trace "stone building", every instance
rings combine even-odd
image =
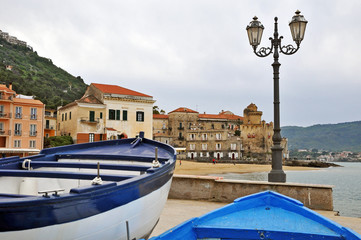
[[[241,126],[241,135],[243,143],[244,153],[244,157],[249,158],[256,158],[260,160],[270,160],[272,155],[271,152],[271,148],[273,144],[272,138],[273,136],[273,122],[267,123],[262,119],[262,111],[258,111],[258,107],[252,103],[245,108],[243,114],[244,120]],[[288,158],[287,138],[283,138],[281,144],[284,149],[283,152],[283,157]]]
[[[186,150],[183,159],[194,159],[206,161],[211,159],[234,160],[239,160],[246,161],[252,159],[263,160],[267,161],[271,159],[271,153],[273,130],[273,122],[267,123],[262,119],[262,112],[258,110],[256,105],[252,103],[243,112],[244,116],[239,116],[227,111],[223,111],[218,114],[200,114],[199,112],[183,107],[170,112],[168,115],[158,114],[153,114],[153,138],[164,143],[168,143],[177,149]],[[288,158],[287,139],[283,138],[281,144],[283,148],[284,158]]]
[[[161,140],[159,134],[161,132],[163,139],[166,135],[168,137],[171,145],[178,149],[186,149],[186,154],[183,156],[187,159],[194,159],[208,161],[212,159],[221,159],[234,160],[242,158],[242,143],[239,134],[240,125],[242,122],[243,118],[232,113],[223,111],[218,114],[199,114],[199,112],[187,108],[181,107],[169,113],[162,118],[158,115],[153,116],[154,126],[154,140]]]
[[[75,143],[91,142],[94,141],[132,137],[136,137],[140,131],[144,132],[146,138],[152,138],[153,133],[152,124],[153,124],[152,117],[153,103],[155,102],[151,96],[115,85],[111,85],[92,83],[87,89],[83,97],[65,106],[58,109],[57,122],[58,120],[57,135],[68,135],[72,136]]]

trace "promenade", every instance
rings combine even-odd
[[[226,203],[210,202],[202,201],[186,200],[168,199],[165,207],[162,213],[159,221],[151,236],[157,236],[169,229],[191,218],[200,216],[208,212],[226,205]],[[331,211],[315,211],[332,220],[361,234],[361,218],[356,218],[340,216],[335,216],[335,212]]]
[[[167,230],[191,218],[200,216],[208,212],[226,205],[228,203],[202,201],[196,200],[168,199],[159,221],[151,236],[157,236]],[[240,173],[263,172],[268,172],[272,169],[270,165],[244,164],[221,164],[203,163],[187,161],[182,161],[181,164],[178,160],[175,171],[175,174],[182,175],[206,176],[218,173]],[[341,216],[336,216],[335,212],[331,211],[327,211],[317,210],[318,213],[332,220],[361,234],[361,218],[357,218]],[[287,171],[295,170],[296,171],[317,170],[320,168],[298,167],[294,167],[286,166],[282,168]]]

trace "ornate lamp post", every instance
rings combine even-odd
[[[271,47],[261,47],[257,52],[257,48],[261,41],[263,31],[264,27],[256,16],[246,28],[250,44],[253,48],[255,54],[259,57],[265,57],[273,53],[274,61],[272,65],[273,67],[274,91],[274,129],[272,153],[272,169],[268,176],[268,182],[286,182],[286,175],[282,169],[282,151],[281,142],[282,138],[280,132],[280,113],[279,106],[280,102],[279,97],[279,68],[281,64],[278,62],[279,52],[280,52],[286,55],[291,55],[297,52],[304,37],[307,22],[303,15],[300,15],[300,11],[297,10],[296,13],[289,24],[293,40],[294,40],[297,46],[296,48],[291,45],[282,46],[280,41],[284,38],[278,35],[277,17],[274,18],[275,21],[274,26],[274,36],[268,39],[271,41]]]

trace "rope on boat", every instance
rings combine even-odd
[[[31,165],[31,160],[29,159],[25,159],[22,163],[22,167],[23,169],[32,170]]]

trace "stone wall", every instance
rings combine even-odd
[[[328,185],[305,184],[291,183],[276,183],[236,180],[227,180],[217,177],[199,176],[175,175],[171,187],[169,198],[174,199],[197,200],[224,202],[232,202],[237,198],[260,192],[262,191],[271,190],[301,201],[305,206],[313,209],[333,211],[332,186]]]

